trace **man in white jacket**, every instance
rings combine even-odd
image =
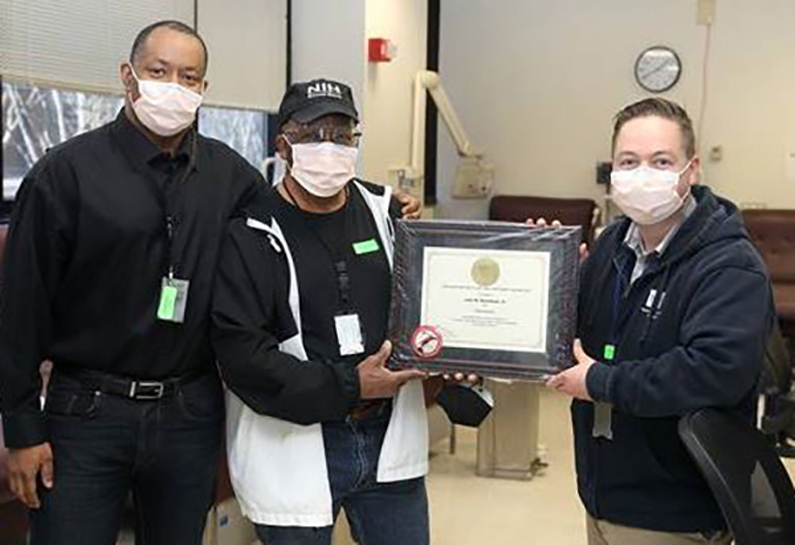
[[[334,519],[343,506],[357,541],[367,545],[422,545],[429,542],[427,503],[424,480],[427,469],[427,428],[420,370],[391,371],[385,367],[391,348],[385,341],[390,300],[392,253],[392,219],[401,213],[388,188],[365,183],[354,178],[359,136],[356,127],[358,116],[349,86],[327,79],[292,85],[281,102],[276,149],[288,166],[284,179],[268,196],[252,204],[244,217],[233,220],[224,243],[215,287],[213,340],[228,393],[227,430],[230,474],[244,513],[256,524],[259,537],[267,544],[329,544]]]

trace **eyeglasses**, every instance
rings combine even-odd
[[[344,127],[322,127],[308,128],[296,131],[284,132],[294,143],[310,143],[331,142],[341,145],[351,147],[358,147],[363,132]]]

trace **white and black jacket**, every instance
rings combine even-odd
[[[232,221],[223,247],[216,280],[213,314],[213,342],[227,389],[227,446],[231,479],[244,514],[255,523],[282,526],[326,526],[332,524],[332,504],[322,437],[322,422],[341,420],[359,400],[358,376],[355,367],[330,360],[308,359],[301,319],[301,303],[313,295],[302,292],[292,250],[276,217],[256,212]],[[417,380],[404,386],[393,401],[393,411],[378,463],[378,480],[385,483],[425,476],[428,466],[428,437],[422,385]],[[380,250],[391,268],[393,243],[389,212],[391,189],[353,181],[349,188],[353,197],[363,199],[374,220]],[[266,325],[285,322],[293,325],[275,332]],[[287,289],[274,290],[274,279]]]

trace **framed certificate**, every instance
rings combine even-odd
[[[482,376],[535,380],[572,364],[572,345],[576,327],[577,281],[579,258],[580,227],[531,228],[522,224],[494,222],[431,221],[397,221],[396,232],[392,300],[389,333],[394,348],[390,364],[393,368],[419,368],[434,372],[476,373]]]

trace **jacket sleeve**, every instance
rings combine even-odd
[[[389,216],[392,221],[395,221],[402,218],[402,206],[400,202],[393,196],[390,199],[388,212]]]
[[[296,328],[287,301],[289,284],[284,256],[272,248],[266,236],[256,233],[246,226],[242,219],[232,223],[223,246],[214,291],[212,340],[223,378],[228,388],[257,413],[301,424],[343,419],[360,398],[358,374],[355,368],[331,361],[302,361],[278,349],[280,341],[295,336]]]
[[[255,169],[243,159],[238,159],[243,163],[235,176],[236,190],[234,194],[232,206],[229,212],[228,219],[243,217],[245,215],[245,211],[259,203],[261,203],[267,194],[271,189],[260,172]]]
[[[0,295],[0,410],[3,416],[3,428],[6,445],[10,448],[23,448],[40,444],[48,440],[46,421],[40,405],[41,383],[39,368],[42,361],[47,360],[53,321],[52,307],[71,252],[73,236],[74,216],[76,209],[73,174],[67,162],[56,155],[44,157],[31,171],[23,182],[17,197],[9,231],[2,274],[3,280]]]
[[[595,400],[611,403],[619,410],[641,417],[661,417],[682,415],[702,407],[734,407],[755,387],[762,365],[764,345],[772,319],[770,287],[766,276],[761,272],[732,267],[718,270],[704,277],[689,300],[680,329],[680,345],[656,357],[633,361],[623,361],[614,366],[598,362],[590,368],[587,377],[588,392]]]

